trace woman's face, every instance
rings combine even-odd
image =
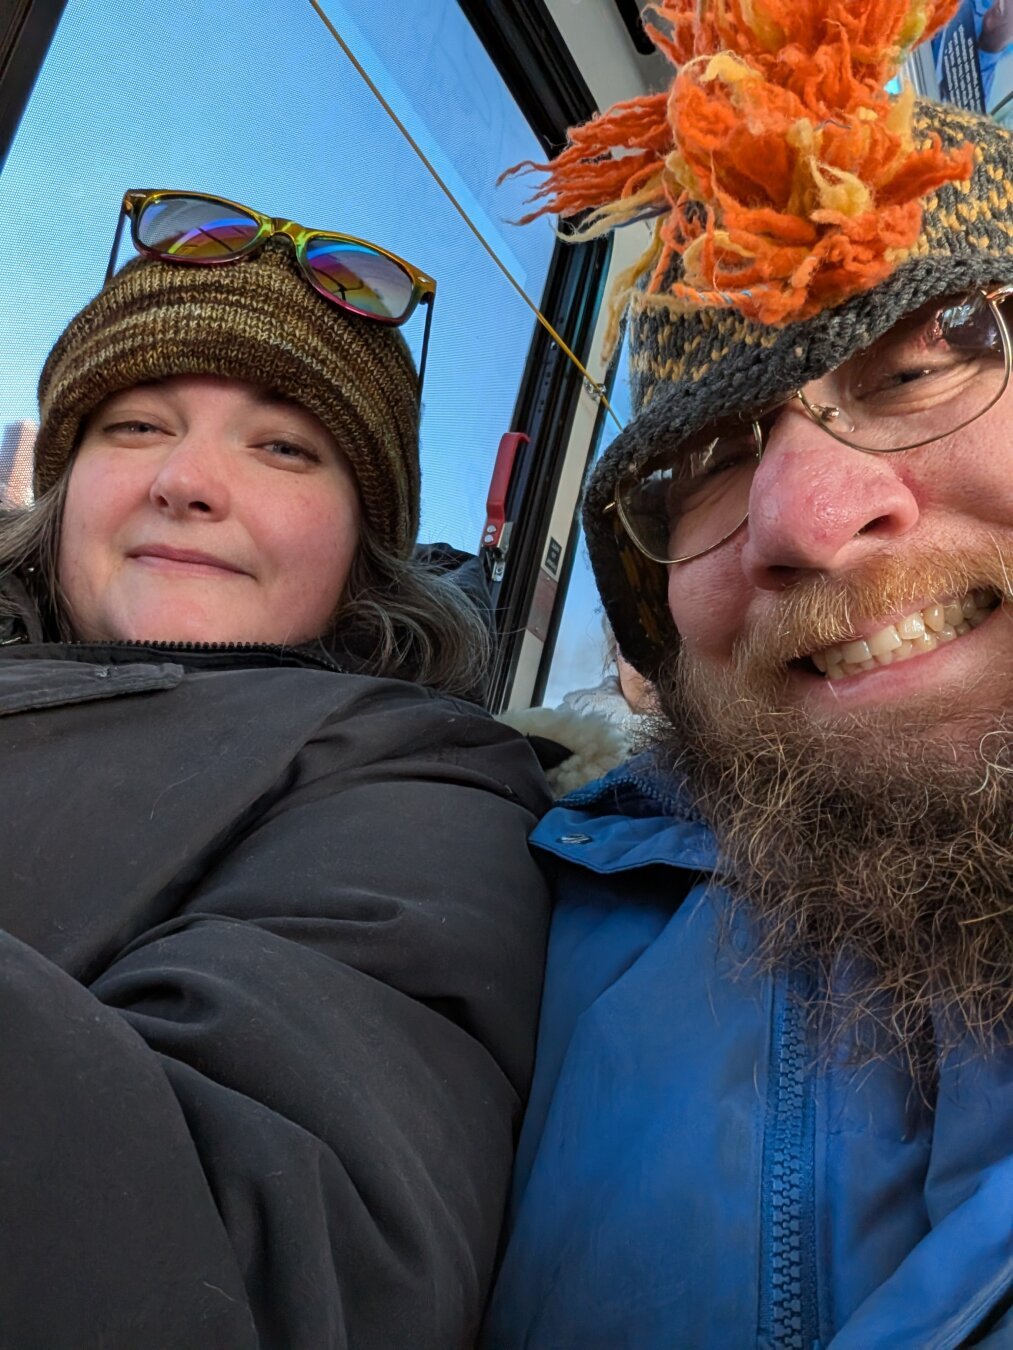
[[[128,640],[295,644],[323,633],[342,595],[359,540],[360,502],[352,470],[330,433],[306,410],[253,385],[224,378],[183,376],[138,386],[109,398],[89,419],[69,476],[57,570],[75,633],[82,640]]]

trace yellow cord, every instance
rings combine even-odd
[[[464,222],[505,277],[552,339],[580,372],[587,384],[606,409],[618,428],[622,431],[622,424],[612,408],[605,394],[604,387],[596,382],[579,359],[519,283],[470,217],[412,135],[393,109],[333,24],[317,0],[308,1],[356,71],[411,147]]]

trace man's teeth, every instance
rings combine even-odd
[[[984,590],[974,590],[959,601],[936,603],[910,614],[864,639],[855,640],[810,655],[814,665],[830,679],[838,679],[933,651],[938,646],[952,641],[984,622],[996,604],[995,594]]]

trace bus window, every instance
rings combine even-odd
[[[136,0],[128,14],[99,0],[69,0],[5,163],[0,192],[3,252],[0,256],[0,429],[11,496],[24,494],[36,413],[35,384],[46,353],[68,319],[101,285],[122,193],[128,188],[194,188],[243,202],[263,212],[372,239],[417,264],[438,282],[422,416],[423,536],[474,550],[481,532],[487,486],[499,436],[509,427],[534,328],[531,313],[470,231],[309,4],[286,5],[283,29],[275,0],[183,0],[175,6]],[[514,229],[527,189],[522,179],[495,187],[504,166],[546,154],[461,8],[448,0],[415,0],[408,17],[366,0],[325,0],[328,16],[468,214],[528,294],[539,301],[556,242],[551,222]],[[425,316],[411,319],[404,334],[417,354]]]
[[[591,568],[582,528],[575,524],[579,534],[542,701],[545,706],[556,706],[571,689],[595,687],[602,680],[605,643],[602,607]],[[625,342],[614,361],[615,376],[609,399],[619,421],[625,425],[630,417],[629,383],[627,371],[627,353]],[[613,420],[601,420],[594,459],[603,453],[618,432]]]

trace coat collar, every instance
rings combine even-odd
[[[716,865],[716,844],[709,826],[691,804],[683,780],[659,768],[654,753],[649,751],[622,765],[600,779],[570,794],[545,816],[532,835],[531,844],[539,850],[598,873],[612,873],[659,864],[700,871],[712,871]]]

